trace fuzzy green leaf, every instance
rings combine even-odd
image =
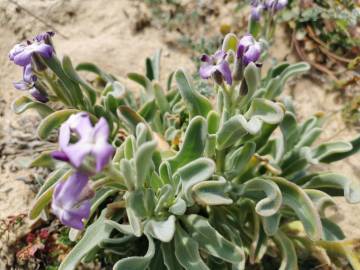
[[[180,181],[182,184],[182,192],[185,198],[189,204],[193,204],[192,194],[191,190],[194,185],[210,178],[214,174],[215,170],[215,163],[211,159],[205,158],[199,158],[195,160],[180,168],[177,172],[175,177],[179,175]]]
[[[221,234],[212,227],[206,219],[198,215],[193,214],[188,216],[183,217],[182,221],[183,220],[187,229],[191,234],[192,238],[196,240],[199,243],[200,247],[213,256],[217,257],[223,260],[231,263],[235,266],[242,265],[245,258],[244,250],[240,247],[224,238]]]
[[[178,225],[176,229],[174,241],[175,250],[175,254],[178,261],[184,268],[186,270],[210,270],[203,261],[199,253],[199,246],[197,242],[191,237]]]
[[[50,114],[54,112],[50,107],[43,103],[35,101],[25,96],[22,96],[13,101],[11,105],[12,110],[17,114],[20,114],[24,112],[29,109],[35,109],[39,114],[42,118],[44,118]]]
[[[294,246],[290,239],[282,232],[278,231],[276,235],[275,234],[274,239],[280,250],[282,255],[282,259],[281,264],[279,270],[298,270],[297,254]]]
[[[167,219],[163,221],[159,221],[151,219],[145,224],[144,229],[144,233],[147,234],[152,237],[158,239],[162,242],[170,242],[173,238],[175,231],[175,220],[176,222],[175,216],[171,215]]]
[[[155,245],[153,240],[150,236],[146,235],[146,236],[148,240],[148,249],[146,253],[143,257],[137,256],[124,258],[118,261],[113,267],[114,270],[136,270],[147,269],[155,253]]]
[[[106,210],[103,210],[101,214],[97,220],[91,225],[87,228],[84,235],[80,241],[75,245],[67,255],[60,265],[58,270],[73,270],[84,256],[99,245],[103,239],[109,238],[110,234],[113,229],[112,227],[106,225],[105,220]]]
[[[191,82],[188,76],[185,71],[180,69],[175,74],[175,79],[181,95],[184,100],[185,101],[191,116],[193,117],[197,115],[200,115],[207,118],[207,115],[212,108],[210,101],[199,93],[195,91]]]

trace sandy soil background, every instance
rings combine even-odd
[[[125,78],[128,72],[143,72],[145,57],[150,56],[159,48],[163,49],[162,67],[164,79],[168,73],[177,68],[184,67],[191,71],[195,68],[188,55],[170,42],[168,34],[165,30],[150,25],[140,32],[135,33],[134,29],[147,13],[145,8],[136,1],[122,0],[18,0],[18,3],[46,21],[59,31],[54,40],[58,54],[69,54],[75,64],[84,61],[93,62],[119,78]],[[38,141],[33,137],[39,119],[34,114],[15,115],[10,108],[11,101],[21,94],[13,88],[12,82],[21,78],[21,69],[9,62],[7,53],[15,43],[31,37],[40,31],[52,30],[8,0],[0,0],[0,190],[0,219],[10,215],[27,212],[35,195],[33,190],[37,175],[41,175],[46,172],[30,170],[24,167],[33,154],[49,148],[50,144]],[[337,102],[334,94],[328,93],[320,86],[305,78],[301,78],[288,83],[286,93],[293,96],[301,119],[321,110],[330,115],[326,128],[321,141],[332,139],[349,139],[355,136],[356,132],[345,128],[339,112],[341,107]],[[341,217],[339,219],[348,237],[360,237],[360,205],[347,205],[342,199],[338,199]],[[344,161],[333,164],[330,168],[360,182],[360,154]],[[290,47],[285,40],[282,31],[278,33],[277,43],[273,47],[273,56],[281,60],[290,54]],[[228,19],[228,11],[224,8],[219,16],[219,20]],[[134,86],[125,79],[122,81],[130,87]],[[324,165],[320,169],[327,169]],[[210,3],[213,1],[202,1]]]

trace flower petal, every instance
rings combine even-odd
[[[244,54],[244,64],[246,65],[251,62],[256,62],[260,57],[261,52],[261,48],[260,44],[256,42],[256,43],[248,48]]]
[[[22,80],[21,81],[15,82],[13,82],[13,84],[16,89],[24,91],[29,90],[31,86],[26,82]]]
[[[12,62],[13,61],[15,56],[23,51],[26,46],[25,44],[17,44],[10,50],[9,54],[9,58]]]
[[[92,144],[85,142],[81,140],[74,144],[71,144],[61,149],[68,156],[70,161],[73,166],[77,168],[80,167],[84,160],[86,156],[87,155],[91,153],[92,148]]]
[[[112,157],[115,151],[114,147],[105,141],[106,142],[100,141],[96,143],[92,150],[92,153],[96,160],[96,171],[99,172],[108,164]]]
[[[54,159],[67,162],[70,161],[67,155],[62,151],[54,151],[51,153],[51,157]]]
[[[227,83],[229,85],[233,84],[232,83],[232,78],[231,71],[229,65],[227,61],[223,61],[221,64],[217,65],[217,69],[222,75],[224,79]]]
[[[215,72],[216,68],[216,67],[207,63],[206,63],[204,64],[203,64],[200,68],[199,72],[200,76],[202,79],[206,79],[210,78],[213,73]]]
[[[21,66],[26,66],[30,64],[31,60],[32,51],[25,48],[23,51],[15,55],[13,59],[14,63]]]
[[[97,123],[94,128],[94,138],[96,141],[99,140],[107,141],[107,140],[109,136],[109,127],[107,121],[106,122],[105,118],[101,117],[99,121]]]
[[[32,69],[31,64],[26,65],[23,69],[23,79],[25,82],[32,83],[36,81],[37,79],[36,74],[35,76],[32,72]]]

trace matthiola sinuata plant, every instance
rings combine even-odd
[[[53,170],[39,191],[29,215],[31,219],[48,218],[50,213],[55,214],[64,225],[70,227],[69,238],[77,243],[59,266],[59,270],[72,270],[80,261],[87,262],[97,259],[117,270],[162,269],[256,269],[297,269],[305,261],[316,260],[319,264],[340,268],[345,259],[355,269],[360,269],[360,260],[356,255],[354,242],[346,239],[341,229],[329,215],[328,210],[336,206],[333,196],[344,196],[349,203],[360,203],[360,189],[358,184],[339,174],[314,170],[311,165],[334,162],[359,152],[360,137],[350,142],[329,142],[313,145],[321,132],[325,117],[319,113],[302,122],[298,121],[290,97],[280,97],[286,81],[293,76],[308,71],[309,65],[305,63],[281,63],[271,68],[265,77],[261,78],[260,45],[250,33],[238,39],[234,34],[227,34],[221,49],[212,56],[203,55],[200,75],[214,86],[216,97],[209,99],[199,93],[184,70],[180,69],[170,75],[165,88],[160,85],[160,51],[146,61],[146,75],[131,73],[127,76],[143,88],[136,97],[112,75],[89,63],[82,63],[74,68],[68,56],[59,59],[50,40],[52,34],[28,44],[16,45],[10,55],[10,59],[23,67],[29,65],[33,74],[49,100],[46,104],[23,96],[13,103],[14,112],[21,113],[30,108],[36,109],[42,117],[37,132],[40,139],[47,139],[59,127],[59,147],[43,153],[32,162],[31,166],[46,166]],[[79,71],[91,72],[97,76],[98,86],[91,84],[79,76]]]

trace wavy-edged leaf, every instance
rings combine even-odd
[[[182,266],[186,270],[210,270],[203,261],[199,253],[199,247],[198,243],[194,240],[178,225],[177,226],[174,239],[175,254],[178,261]]]
[[[247,121],[243,115],[235,115],[226,121],[223,125],[218,131],[217,134],[216,145],[218,150],[222,150],[233,145],[239,141],[241,137],[249,133],[251,134],[255,134],[259,132],[261,128],[262,124],[261,120],[257,118],[253,118]]]
[[[325,212],[327,208],[331,208],[336,209],[336,201],[330,196],[326,193],[319,190],[313,189],[303,189],[312,201],[317,209],[317,210],[319,214],[322,218],[325,217]]]
[[[154,256],[155,252],[155,245],[153,240],[150,236],[146,235],[146,236],[148,240],[148,249],[146,253],[143,257],[137,256],[130,257],[124,258],[115,263],[113,267],[114,270],[134,270],[147,269],[150,263]]]
[[[310,65],[306,62],[297,62],[299,63],[292,64],[288,66],[282,71],[281,76],[281,84],[283,85],[291,76],[295,76],[302,73],[306,72],[310,70]]]
[[[200,115],[207,118],[207,115],[212,108],[210,101],[199,93],[195,91],[189,77],[185,72],[186,71],[179,69],[181,70],[176,71],[175,76],[176,82],[179,89],[181,95],[184,100],[185,101],[191,116],[193,117],[197,115]]]
[[[309,197],[302,188],[291,182],[290,182],[283,178],[277,177],[271,177],[270,179],[276,183],[280,189],[282,194],[283,200],[283,204],[290,207],[295,213],[304,226],[306,232],[310,239],[317,240],[321,238],[322,234],[322,229],[320,217],[318,214],[314,205]]]
[[[325,157],[322,157],[320,161],[324,163],[329,163],[341,160],[359,152],[360,150],[360,136],[354,139],[355,140],[350,141],[351,146],[352,144],[352,149],[348,151],[337,153],[329,154]]]
[[[217,180],[204,181],[194,185],[192,189],[194,199],[198,204],[205,205],[225,205],[232,204],[233,200],[231,199],[225,194],[226,190],[225,190],[228,185],[227,181],[223,177],[219,177],[219,179]]]
[[[241,185],[237,190],[238,196],[247,196],[251,198],[256,198],[258,201],[255,208],[256,211],[259,215],[268,217],[273,215],[278,212],[282,204],[282,194],[280,188],[274,182],[264,179],[260,178],[256,178],[248,181]],[[260,194],[264,193],[266,194],[266,198],[258,197],[259,192]]]
[[[323,235],[322,239],[326,241],[337,241],[344,240],[345,238],[345,236],[341,228],[335,223],[328,219],[324,218],[322,218],[321,221],[322,221],[323,231]]]
[[[231,179],[241,173],[250,160],[254,153],[255,153],[256,147],[255,143],[251,142],[246,142],[245,144],[226,156],[225,167],[226,176],[230,178]]]
[[[182,167],[176,172],[175,177],[179,176],[182,187],[182,192],[185,198],[190,205],[193,203],[192,193],[191,190],[194,185],[210,178],[214,174],[215,170],[215,164],[213,160],[206,158],[199,158],[195,160]]]
[[[244,116],[240,114],[232,117],[224,123],[217,133],[217,148],[220,150],[224,149],[234,144],[241,139],[241,137],[247,134],[253,135],[257,135],[262,129],[263,123],[272,124],[278,124],[282,119],[284,115],[283,109],[277,104],[271,101],[263,99],[256,98],[252,102],[249,109]],[[248,118],[249,120],[245,119]]]
[[[198,215],[192,214],[191,215],[185,216],[182,219],[187,229],[191,234],[192,238],[196,240],[199,243],[200,247],[213,256],[217,257],[223,260],[231,263],[235,266],[242,265],[245,258],[244,250],[240,247],[224,238],[217,230],[210,225],[207,219]]]
[[[49,115],[42,120],[39,125],[37,131],[37,133],[40,139],[46,139],[54,129],[59,127],[62,123],[66,121],[70,115],[80,112],[79,110],[75,109],[64,109],[66,110],[62,110],[54,112]]]
[[[168,270],[183,270],[182,266],[180,264],[177,259],[175,255],[175,252],[174,241],[172,241],[168,243],[162,242],[160,247],[163,255],[164,264],[165,264]]]
[[[245,86],[246,88],[246,92],[245,90],[243,95],[241,92],[242,96],[239,106],[241,108],[247,108],[247,104],[251,101],[260,82],[259,74],[259,70],[256,66],[255,63],[249,63],[246,67],[244,71],[244,80],[241,86],[243,87]]]
[[[352,181],[346,177],[342,175],[334,173],[322,173],[310,178],[305,184],[304,182],[303,188],[319,189],[331,195],[341,195],[343,194],[346,199],[349,203],[360,203],[360,185],[357,181]]]
[[[198,116],[193,118],[190,122],[185,133],[184,139],[181,148],[178,152],[174,157],[168,159],[167,162],[169,163],[173,173],[180,167],[202,156],[205,149],[207,134],[207,125],[206,120],[202,117]]]
[[[151,219],[145,224],[144,229],[144,233],[156,239],[158,239],[162,242],[170,242],[173,238],[175,231],[175,220],[176,222],[175,216],[171,215],[167,219],[163,221],[159,221]]]
[[[80,84],[86,92],[87,95],[92,105],[95,104],[96,100],[96,90],[88,83],[79,76],[73,66],[71,60],[66,54],[63,58],[62,63],[65,74],[72,80],[76,83]]]
[[[294,246],[290,239],[282,232],[279,230],[274,236],[274,240],[279,248],[281,252],[282,257],[281,264],[279,270],[298,270],[298,264],[296,251]]]
[[[148,188],[144,189],[140,189],[130,192],[128,192],[127,197],[127,207],[129,208],[134,212],[137,217],[142,218],[151,217],[155,208],[155,195],[153,190]]]
[[[34,101],[26,96],[21,96],[12,102],[11,107],[13,111],[17,114],[20,114],[24,112],[29,109],[33,109],[37,111],[42,118],[44,118],[50,114],[54,112],[54,110],[45,104],[40,102]]]
[[[281,122],[284,116],[284,109],[277,103],[261,98],[255,98],[252,102],[248,111],[246,112],[245,117],[249,119],[249,118],[253,118],[256,117],[260,119],[264,122],[268,124],[277,124]]]
[[[136,152],[135,155],[135,164],[137,177],[137,181],[135,184],[135,188],[139,188],[143,187],[145,183],[146,177],[148,177],[151,169],[153,167],[152,158],[152,157],[157,145],[156,141],[150,141],[142,144]]]
[[[170,106],[168,102],[164,92],[161,86],[158,82],[155,82],[153,86],[153,89],[156,102],[159,108],[161,113],[164,113],[169,111],[170,110]]]
[[[124,105],[118,107],[118,115],[120,118],[120,119],[124,120],[129,127],[133,133],[135,133],[136,127],[139,123],[145,123],[145,120],[135,111],[128,106]]]
[[[135,73],[130,73],[126,75],[128,76],[128,78],[137,83],[141,85],[145,90],[147,94],[153,95],[153,89],[152,84],[150,80],[150,79],[145,76],[141,74]]]
[[[102,240],[109,238],[110,234],[113,229],[112,227],[106,225],[105,220],[106,210],[102,210],[101,214],[97,220],[87,228],[84,235],[78,243],[71,249],[70,253],[67,254],[65,258],[59,266],[59,270],[73,270],[77,265],[83,257],[100,244]]]
[[[75,71],[84,71],[91,72],[97,75],[103,80],[106,82],[110,82],[114,81],[114,77],[112,75],[108,74],[105,72],[100,68],[94,64],[92,63],[86,62],[85,62],[78,64],[75,69],[77,70]]]
[[[44,151],[39,155],[30,163],[28,167],[30,168],[39,167],[54,168],[55,164],[54,160],[51,155],[52,151]]]
[[[339,141],[338,142],[334,142],[322,143],[312,150],[312,157],[320,161],[327,158],[327,157],[332,155],[337,154],[347,153],[351,151],[353,147],[351,143]]]

